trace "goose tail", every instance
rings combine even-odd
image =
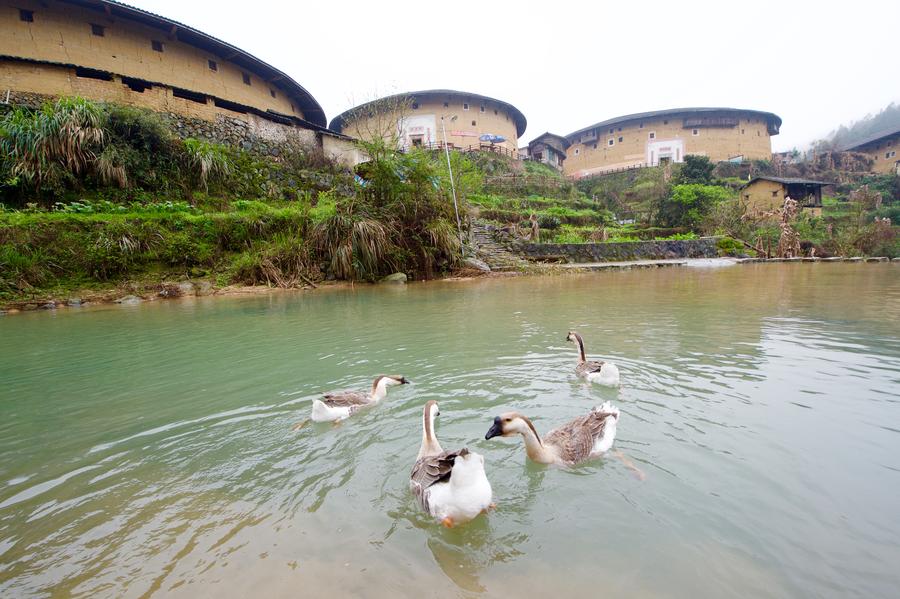
[[[615,439],[620,412],[618,408],[612,405],[608,400],[600,406],[593,409],[596,412],[607,414],[601,434],[595,439],[592,453],[597,454],[606,452],[611,448]]]
[[[340,420],[349,416],[349,408],[337,407],[330,407],[322,401],[318,399],[313,399],[311,418],[314,422],[327,422]]]

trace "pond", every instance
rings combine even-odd
[[[365,596],[369,597],[572,596],[669,596],[723,597],[896,596],[900,581],[900,268],[896,264],[759,264],[710,269],[679,268],[354,288],[21,314],[0,320],[0,597]],[[421,436],[421,408],[429,398],[441,402],[437,433],[445,449],[467,446],[483,455],[498,508],[466,525],[447,530],[419,512],[406,486]],[[611,455],[571,469],[532,465],[519,439],[483,439],[494,415],[513,408],[530,417],[541,433],[609,400],[621,409],[616,446],[626,460]],[[311,399],[328,390],[366,387],[381,373],[403,374],[414,384],[390,389],[385,402],[338,425],[314,424],[291,430],[309,416]],[[564,341],[570,328],[582,332],[589,356],[616,362],[621,372],[621,389],[590,386],[574,378],[575,348]]]

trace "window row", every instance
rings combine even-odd
[[[418,102],[413,102],[410,107],[414,110],[418,110],[420,106]],[[463,103],[462,108],[465,112],[466,111],[470,110],[470,103]],[[480,105],[480,113],[485,113],[488,111],[484,105]],[[449,108],[449,102],[444,100],[443,105],[444,108]],[[499,109],[493,109],[494,115],[499,115]],[[507,118],[508,121],[508,115]]]
[[[91,34],[96,37],[106,37],[106,26],[94,23],[90,23]],[[29,23],[34,22],[34,10],[19,9],[20,20]],[[153,51],[161,53],[165,52],[165,44],[160,40],[151,40],[150,44]],[[208,69],[213,72],[218,72],[218,62],[212,59],[208,59]],[[246,72],[242,72],[242,80],[245,85],[251,86],[252,82],[251,75]],[[270,88],[270,94],[272,98],[277,98],[277,92]],[[482,107],[482,113],[485,108]]]

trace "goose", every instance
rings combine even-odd
[[[443,451],[434,433],[434,419],[440,413],[436,402],[432,400],[426,403],[423,413],[423,436],[418,455],[410,475],[410,488],[423,510],[440,521],[447,528],[472,520],[480,514],[494,507],[492,500],[492,489],[485,473],[483,456],[464,448],[453,451]]]
[[[345,391],[325,394],[322,399],[313,400],[311,419],[315,422],[334,422],[344,420],[362,408],[377,404],[386,396],[387,387],[410,383],[405,377],[398,375],[382,375],[375,378],[372,384],[371,391],[367,392],[359,391]]]
[[[587,361],[585,356],[584,343],[580,334],[574,331],[569,331],[567,336],[566,341],[576,343],[579,354],[579,359],[575,370],[577,375],[586,379],[589,381],[608,386],[619,386],[620,382],[620,378],[619,371],[616,365],[602,361]]]
[[[571,466],[598,456],[611,448],[615,437],[619,410],[608,401],[599,407],[594,407],[590,413],[579,417],[552,431],[542,438],[538,434],[532,422],[526,417],[516,412],[508,412],[495,417],[493,424],[485,435],[485,440],[498,436],[510,436],[518,434],[523,435],[527,457],[538,463]]]

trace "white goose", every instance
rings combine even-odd
[[[578,349],[579,355],[578,363],[575,370],[577,375],[586,379],[589,381],[608,386],[620,386],[620,380],[619,370],[615,364],[602,361],[587,361],[585,356],[584,343],[580,334],[574,331],[569,331],[566,340],[575,343]]]
[[[493,425],[485,435],[485,439],[501,436],[523,435],[527,457],[538,463],[571,466],[601,455],[611,448],[615,439],[619,410],[607,401],[599,407],[594,407],[589,414],[579,417],[552,431],[542,438],[538,434],[532,422],[526,417],[516,412],[508,412],[495,417]]]
[[[448,528],[471,520],[492,507],[492,489],[484,471],[484,457],[465,448],[454,451],[443,451],[434,433],[434,421],[439,412],[437,403],[432,400],[426,403],[423,413],[423,437],[417,458],[410,475],[410,487],[423,510],[439,520]]]
[[[383,375],[375,378],[370,392],[354,391],[345,391],[325,394],[321,400],[317,399],[313,400],[311,419],[315,422],[341,421],[361,409],[376,404],[386,396],[387,387],[410,383],[405,377],[398,375]]]

